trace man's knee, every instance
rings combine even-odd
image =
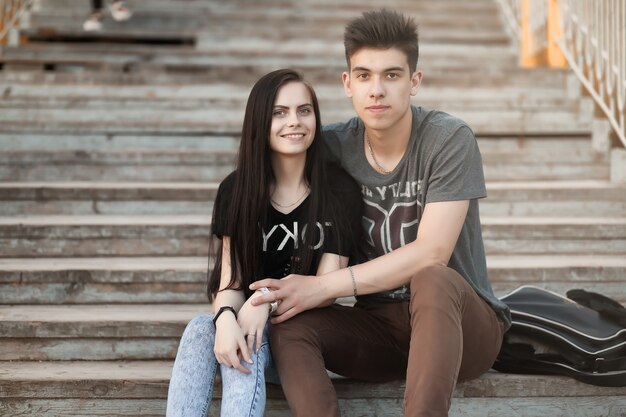
[[[312,321],[310,312],[306,311],[280,324],[270,324],[268,334],[271,348],[273,353],[278,354],[284,346],[287,350],[296,343],[301,342],[310,342],[314,341],[316,337],[315,326]]]
[[[445,266],[434,265],[424,268],[412,277],[410,285],[411,289],[411,305],[415,307],[440,306],[451,303],[456,304],[460,302],[463,291],[465,291],[463,278],[455,271]]]

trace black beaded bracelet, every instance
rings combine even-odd
[[[216,325],[217,320],[224,311],[231,311],[234,315],[236,320],[237,318],[237,314],[234,308],[230,306],[222,306],[215,315],[213,319],[213,323],[215,327]]]

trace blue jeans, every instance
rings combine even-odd
[[[212,321],[214,314],[204,314],[196,317],[189,322],[182,336],[169,385],[166,417],[206,417],[211,405],[215,376],[219,365],[223,389],[221,407],[221,417],[249,416],[262,417],[265,409],[266,395],[266,371],[268,382],[279,383],[270,352],[267,334],[268,326],[264,329],[261,347],[257,353],[251,352],[253,364],[242,363],[253,372],[245,374],[237,370],[218,364],[214,354],[215,328]]]

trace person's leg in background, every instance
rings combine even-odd
[[[83,24],[83,29],[86,31],[98,31],[102,30],[102,22],[104,18],[105,11],[104,9],[103,0],[91,0],[91,11],[88,17]],[[114,0],[109,5],[109,9],[114,20],[119,21],[124,21],[130,19],[132,13],[122,0]]]
[[[102,29],[102,21],[104,17],[103,0],[91,0],[91,10],[89,15],[83,24],[83,29],[86,31],[98,31]]]

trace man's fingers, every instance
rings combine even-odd
[[[267,288],[275,290],[280,288],[281,280],[275,279],[268,278],[254,282],[248,287],[252,290],[256,290],[263,287],[267,287]]]
[[[275,316],[271,319],[271,323],[274,324],[278,324],[283,322],[293,317],[298,314],[298,312],[296,308],[290,308],[290,309],[283,313],[279,315]]]
[[[269,293],[260,295],[253,298],[251,300],[252,305],[257,306],[263,304],[267,304],[281,299],[281,292],[280,290],[270,291]]]

